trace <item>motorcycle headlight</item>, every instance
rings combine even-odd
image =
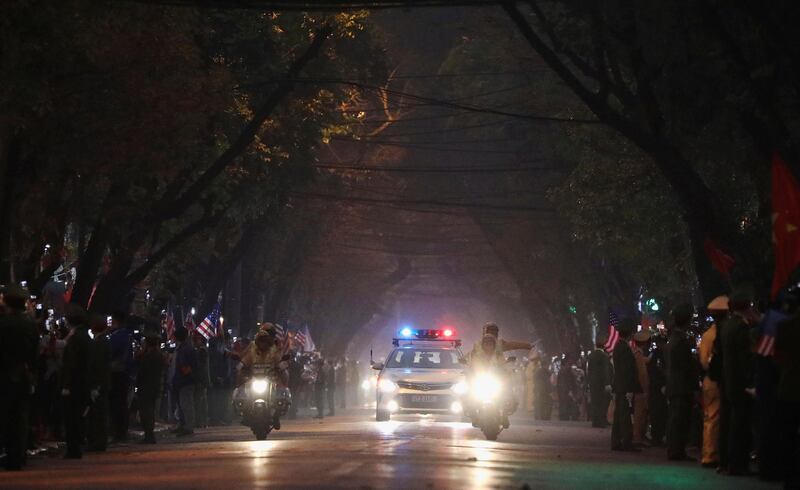
[[[451,387],[451,389],[455,394],[460,395],[466,394],[469,390],[469,387],[467,383],[463,381],[462,381],[455,384]]]
[[[267,388],[267,381],[262,379],[256,379],[258,380],[253,380],[251,384],[251,388],[254,393],[260,394],[266,392]]]
[[[398,385],[392,381],[384,378],[379,380],[378,385],[379,390],[384,393],[392,393],[398,389]]]
[[[471,385],[473,395],[477,398],[488,400],[493,400],[501,393],[501,381],[496,377],[489,374],[479,374],[472,380]]]

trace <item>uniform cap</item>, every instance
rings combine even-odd
[[[715,298],[708,304],[707,309],[710,311],[727,311],[729,308],[729,299],[727,295],[722,295]]]

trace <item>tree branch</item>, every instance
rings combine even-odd
[[[254,140],[263,123],[270,117],[277,106],[294,88],[295,80],[303,69],[315,58],[319,55],[324,42],[333,33],[330,24],[326,24],[315,33],[314,39],[302,56],[296,59],[292,64],[285,77],[271,93],[227,150],[192,184],[181,195],[174,199],[167,193],[154,208],[154,212],[146,221],[162,221],[179,216],[188,209],[226,168],[242,155]]]

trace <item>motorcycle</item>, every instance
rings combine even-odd
[[[291,393],[288,388],[282,388],[275,382],[279,375],[275,370],[271,370],[265,366],[257,364],[253,366],[251,376],[243,385],[238,388],[234,398],[234,405],[237,412],[240,416],[242,425],[249,426],[257,440],[264,440],[271,431],[280,429],[280,417],[286,415],[291,404]]]
[[[495,441],[502,430],[509,427],[508,416],[515,411],[515,399],[504,381],[508,377],[503,375],[502,370],[498,368],[473,372],[469,379],[470,409],[470,416],[473,427],[480,428],[487,440]],[[508,362],[514,362],[516,358],[509,358]]]

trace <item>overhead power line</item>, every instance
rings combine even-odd
[[[406,205],[440,207],[448,207],[478,209],[494,210],[499,211],[515,211],[549,213],[554,213],[554,209],[534,206],[502,205],[450,202],[431,200],[386,199],[380,199],[349,196],[340,196],[328,194],[301,192],[291,192],[292,195],[298,197],[356,203],[373,204]]]
[[[280,83],[284,81],[289,81],[293,83],[326,84],[335,84],[351,86],[365,90],[376,90],[391,95],[400,96],[419,101],[469,112],[489,114],[538,122],[550,122],[580,124],[604,124],[599,119],[570,118],[551,116],[545,116],[533,114],[519,113],[455,102],[410,93],[357,81],[340,79],[308,78],[293,78],[291,79],[275,79],[264,82],[262,84]]]
[[[519,153],[518,151],[508,150],[475,149],[467,148],[451,148],[421,145],[411,143],[387,142],[376,140],[365,141],[346,138],[337,138],[337,141],[352,143],[359,143],[369,145],[387,146],[439,152],[470,153],[492,154],[515,155]]]
[[[414,166],[380,166],[346,165],[320,163],[313,166],[316,168],[330,170],[370,172],[431,173],[474,173],[478,174],[489,173],[517,173],[540,172],[567,172],[563,169],[554,167],[521,167],[507,166],[485,167],[444,167],[440,166],[436,167]]]
[[[361,10],[404,9],[415,7],[443,7],[466,6],[486,6],[498,4],[498,1],[478,0],[384,0],[360,1],[319,0],[315,1],[289,0],[278,1],[274,0],[133,0],[139,3],[162,5],[189,6],[222,9],[249,9],[295,11]]]

